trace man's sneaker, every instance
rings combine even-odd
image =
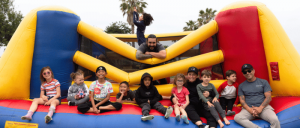
[[[24,116],[22,116],[21,119],[24,120],[32,120],[32,117],[30,117],[26,115]]]
[[[235,115],[235,112],[233,111],[228,111],[226,115],[226,116],[230,116]]]
[[[152,115],[145,115],[141,117],[142,122],[143,121],[151,120],[155,117]]]
[[[189,124],[189,120],[188,120],[187,116],[183,115],[180,117],[183,119],[184,123]]]
[[[180,115],[176,115],[176,119],[179,123],[180,119]]]
[[[167,109],[164,117],[168,119],[170,115],[173,111],[173,109],[170,105]]]
[[[71,106],[75,106],[75,102],[68,101],[68,105]]]
[[[45,115],[45,123],[49,123],[52,119],[51,117],[47,115],[46,117]]]

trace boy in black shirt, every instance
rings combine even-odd
[[[148,120],[152,120],[154,117],[153,115],[149,115],[150,109],[153,108],[157,110],[161,113],[165,114],[164,118],[169,118],[170,114],[173,112],[173,108],[170,106],[167,108],[166,108],[159,102],[157,102],[161,99],[161,95],[158,92],[156,87],[153,84],[153,77],[148,73],[144,73],[142,76],[140,85],[141,85],[136,91],[135,97],[136,95],[136,101],[138,105],[142,108],[142,111],[143,117],[140,118],[144,121]]]
[[[127,103],[136,103],[135,98],[135,91],[131,91],[129,88],[129,86],[128,82],[124,81],[122,83],[121,81],[119,88],[119,92],[116,96],[116,102],[122,103],[126,102]]]

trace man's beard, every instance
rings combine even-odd
[[[155,50],[156,48],[156,46],[148,46],[149,50]],[[151,49],[152,48],[154,49]]]

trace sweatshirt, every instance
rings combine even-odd
[[[225,82],[221,84],[217,91],[218,91],[218,92],[220,95],[220,97],[223,97],[227,99],[231,99],[236,98],[235,102],[233,103],[237,105],[239,101],[239,98],[237,97],[238,95],[238,86],[239,86],[237,82],[233,83],[232,85],[228,85],[227,81],[225,81]]]
[[[68,96],[72,96],[73,97],[78,94],[78,93],[80,90],[84,91],[86,97],[87,95],[88,97],[89,93],[88,88],[86,84],[83,83],[82,85],[78,85],[75,83],[69,87],[68,92]]]
[[[140,45],[145,42],[146,42],[146,39],[144,35],[146,27],[146,24],[145,26],[144,21],[139,21],[139,17],[137,12],[133,12],[133,23],[137,26],[137,30],[136,35],[137,33],[138,44]]]
[[[207,101],[211,100],[215,97],[216,98],[218,99],[219,97],[219,95],[214,85],[210,83],[208,83],[208,86],[203,86],[201,82],[200,84],[197,85],[197,92],[198,90],[199,100],[200,98],[203,102],[207,103]],[[203,93],[205,92],[203,91],[209,91],[210,93],[212,90],[215,94],[215,96],[213,97],[211,97],[211,95],[207,97],[204,97]]]
[[[153,85],[153,77],[148,73],[144,73],[142,76],[140,84],[140,87],[136,90],[135,99],[137,103],[137,104],[148,103],[148,99],[150,102],[150,106],[152,106],[157,102],[160,100],[161,100],[161,96],[158,92],[157,88]],[[150,86],[147,88],[144,83],[144,78],[146,77],[150,77],[151,81]]]

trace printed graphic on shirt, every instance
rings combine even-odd
[[[94,99],[98,101],[100,101],[106,98],[106,97],[108,93],[112,93],[113,91],[113,89],[111,83],[107,81],[103,84],[98,83],[98,81],[96,81],[92,83],[89,90],[93,92],[94,92]]]

